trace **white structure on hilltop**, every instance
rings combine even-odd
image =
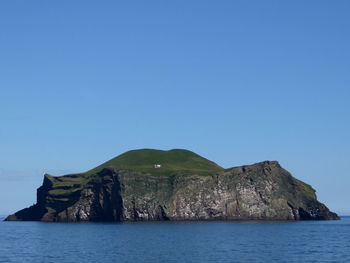
[[[160,164],[154,164],[154,168],[161,168],[163,166]]]

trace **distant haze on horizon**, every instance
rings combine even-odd
[[[340,215],[350,215],[350,179],[347,166],[350,161],[350,32],[349,1],[179,1],[174,2],[154,1],[103,2],[62,0],[58,2],[38,1],[0,1],[0,8],[0,214],[8,214],[35,203],[36,189],[40,186],[45,172],[57,175],[88,170],[128,150],[144,148],[164,149],[181,148],[190,150],[226,168],[268,160],[276,160],[297,178],[311,185],[317,190],[318,199]]]

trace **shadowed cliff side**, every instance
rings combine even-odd
[[[37,205],[21,210],[5,219],[11,221],[47,221],[68,222],[91,221],[146,221],[169,220],[320,220],[340,219],[339,217],[316,199],[315,190],[310,186],[296,179],[275,161],[267,161],[255,164],[228,169],[224,169],[214,163],[188,151],[183,150],[161,151],[148,149],[128,152],[86,173],[56,177],[45,175],[43,185],[37,190]],[[152,166],[157,163],[161,163],[163,167],[158,169]]]

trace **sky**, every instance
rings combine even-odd
[[[36,202],[36,189],[41,185],[45,171],[54,175],[85,171],[128,150],[143,148],[169,149],[178,148],[189,149],[227,168],[267,160],[276,160],[296,177],[312,185],[317,191],[318,199],[340,215],[350,215],[350,179],[348,165],[350,161],[350,2],[346,0],[274,1],[270,0],[214,1],[203,0],[153,1],[74,1],[0,0],[0,214],[7,215]]]

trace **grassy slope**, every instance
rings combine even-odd
[[[131,170],[148,173],[159,176],[163,175],[166,176],[174,174],[191,174],[208,175],[225,170],[213,162],[212,162],[190,151],[186,150],[175,149],[167,151],[148,149],[142,149],[140,150],[134,150],[126,152],[102,164],[95,168],[84,173],[78,174],[68,175],[57,177],[46,175],[46,177],[53,183],[53,189],[49,191],[49,194],[56,199],[66,200],[65,198],[76,191],[81,190],[86,183],[100,171],[105,168],[113,168],[123,170]],[[157,169],[152,166],[155,164],[160,164],[163,166]]]
[[[175,149],[167,151],[148,149],[142,149],[140,150],[135,150],[129,151],[110,160],[87,172],[87,174],[93,174],[104,168],[113,168],[138,171],[149,173],[156,175],[165,175],[177,173],[206,174],[211,174],[225,170],[216,164],[192,152],[187,150]],[[161,164],[162,168],[153,168],[153,164]]]

